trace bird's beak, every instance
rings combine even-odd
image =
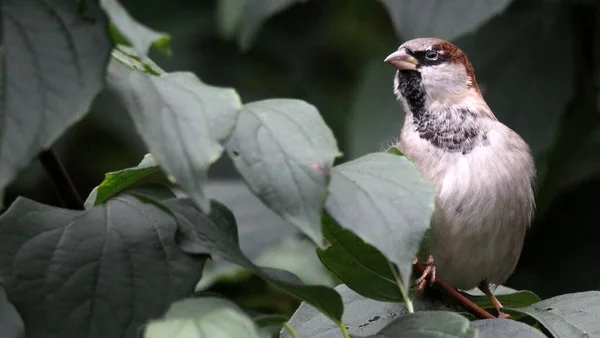
[[[416,70],[419,63],[415,58],[407,53],[404,49],[400,49],[386,57],[384,61],[389,63],[399,70]]]

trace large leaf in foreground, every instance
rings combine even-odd
[[[389,324],[375,335],[369,336],[369,338],[387,338],[398,337],[431,338],[477,338],[476,329],[470,328],[468,319],[458,314],[452,312],[434,311],[423,311],[404,315]]]
[[[475,0],[455,0],[451,1],[439,0],[422,1],[418,0],[381,0],[386,6],[396,30],[397,35],[407,40],[420,37],[431,36],[450,40],[475,30],[489,19],[502,12],[513,0],[489,0],[485,1]]]
[[[324,286],[305,285],[294,275],[286,271],[268,268],[260,268],[253,263],[241,252],[238,241],[236,221],[234,216],[228,208],[213,200],[210,216],[203,213],[189,200],[179,199],[172,199],[164,202],[164,205],[171,209],[179,221],[180,231],[180,246],[184,251],[194,254],[213,254],[248,269],[258,276],[296,297],[309,303],[317,308],[338,324],[342,315],[343,307],[340,295],[332,289]]]
[[[341,226],[351,231],[367,243],[377,249],[399,268],[404,289],[408,290],[412,267],[412,262],[419,249],[422,238],[428,228],[434,205],[433,186],[421,177],[414,165],[406,157],[383,153],[374,153],[333,168],[329,194],[326,204],[326,210]]]
[[[513,338],[547,338],[544,334],[532,327],[523,323],[514,320],[502,319],[487,319],[483,320],[479,320],[471,322],[471,327],[477,329],[480,338],[504,338],[508,337]]]
[[[2,30],[2,50],[0,54],[1,69],[0,74],[0,124],[2,132],[0,139],[0,195],[5,186],[44,149],[58,139],[66,129],[84,116],[88,111],[94,98],[104,86],[105,73],[111,47],[106,28],[106,19],[96,2],[91,0],[74,1],[70,0],[42,1],[38,0],[7,0],[1,2]],[[81,14],[79,8],[85,8]]]
[[[186,297],[193,291],[201,272],[206,256],[189,255],[180,250],[175,241],[177,226],[175,219],[153,204],[148,204],[130,196],[121,196],[86,211],[75,211],[56,208],[19,198],[0,219],[0,283],[5,286],[9,298],[22,316],[26,326],[28,337],[133,337],[140,326],[149,319],[159,317],[173,301]]]
[[[21,317],[15,308],[13,304],[9,302],[4,287],[0,284],[0,337],[7,338],[25,338],[25,330],[23,321]]]
[[[303,101],[287,99],[273,99],[246,104],[242,110],[234,132],[227,145],[227,153],[252,191],[268,206],[286,220],[300,229],[319,245],[322,241],[320,222],[321,211],[326,198],[329,173],[335,158],[339,153],[335,138],[315,107]]]
[[[323,264],[350,288],[361,295],[372,299],[384,301],[403,301],[403,298],[391,269],[389,262],[380,252],[360,239],[350,231],[342,229],[329,215],[323,214],[323,234],[329,245],[324,249],[318,248],[317,253]]]
[[[209,338],[213,337],[226,338],[259,338],[258,329],[252,320],[237,306],[233,303],[225,299],[210,297],[200,298],[186,299],[172,304],[169,310],[165,315],[163,319],[149,323],[146,329],[144,338],[200,338],[204,337]]]
[[[158,76],[153,76],[131,66],[140,63],[123,53],[116,53],[110,64],[109,69],[108,84],[123,100],[141,136],[166,173],[204,210],[209,210],[209,202],[205,197],[204,186],[209,166],[219,158],[224,148],[222,144],[231,132],[235,124],[241,104],[238,95],[233,89],[219,88],[203,84],[193,73],[179,72]]]
[[[556,338],[593,337],[600,334],[600,291],[585,292],[562,295],[544,300],[527,307],[506,309],[526,314],[537,320]]]

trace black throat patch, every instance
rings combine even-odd
[[[425,110],[425,92],[421,85],[421,76],[419,72],[415,71],[398,71],[396,75],[398,82],[397,88],[405,99],[412,113],[412,122],[414,130],[419,134],[420,138],[428,141],[437,148],[443,149],[449,152],[467,154],[473,150],[476,146],[489,144],[487,137],[487,133],[482,131],[478,126],[480,117],[467,109],[462,108],[458,109],[450,109],[442,111],[430,112]]]

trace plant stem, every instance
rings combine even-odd
[[[75,187],[63,164],[55,153],[52,148],[48,148],[42,152],[38,157],[45,170],[52,180],[61,200],[66,208],[77,210],[84,210],[84,204]]]
[[[289,333],[292,338],[299,338],[299,336],[297,332],[288,322],[284,322],[282,325]]]
[[[337,324],[340,329],[340,330],[342,334],[343,338],[350,338],[349,334],[343,322],[341,321],[338,322],[336,321]]]
[[[434,284],[438,286],[442,291],[457,301],[470,312],[480,319],[492,319],[497,317],[494,316],[477,305],[464,296],[454,288],[446,283],[437,276]],[[417,263],[413,265],[414,270],[420,275],[425,271],[426,267],[422,263]]]
[[[397,285],[403,298],[406,305],[407,311],[410,313],[414,313],[414,308],[409,296],[405,289],[403,284],[393,264],[389,261],[388,262],[389,266],[395,279]]]

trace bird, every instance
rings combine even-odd
[[[424,285],[426,277],[434,284],[436,277],[457,289],[469,290],[477,287],[489,297],[501,318],[511,317],[502,311],[502,305],[491,290],[507,281],[514,271],[520,257],[526,232],[532,221],[535,209],[535,166],[530,148],[520,135],[498,120],[484,99],[476,79],[474,68],[463,51],[452,43],[438,38],[417,38],[405,42],[384,60],[396,68],[393,82],[393,92],[404,108],[405,118],[396,147],[414,164],[421,176],[434,185],[435,202],[430,224],[433,239],[429,258],[424,263],[427,269],[415,282]]]

